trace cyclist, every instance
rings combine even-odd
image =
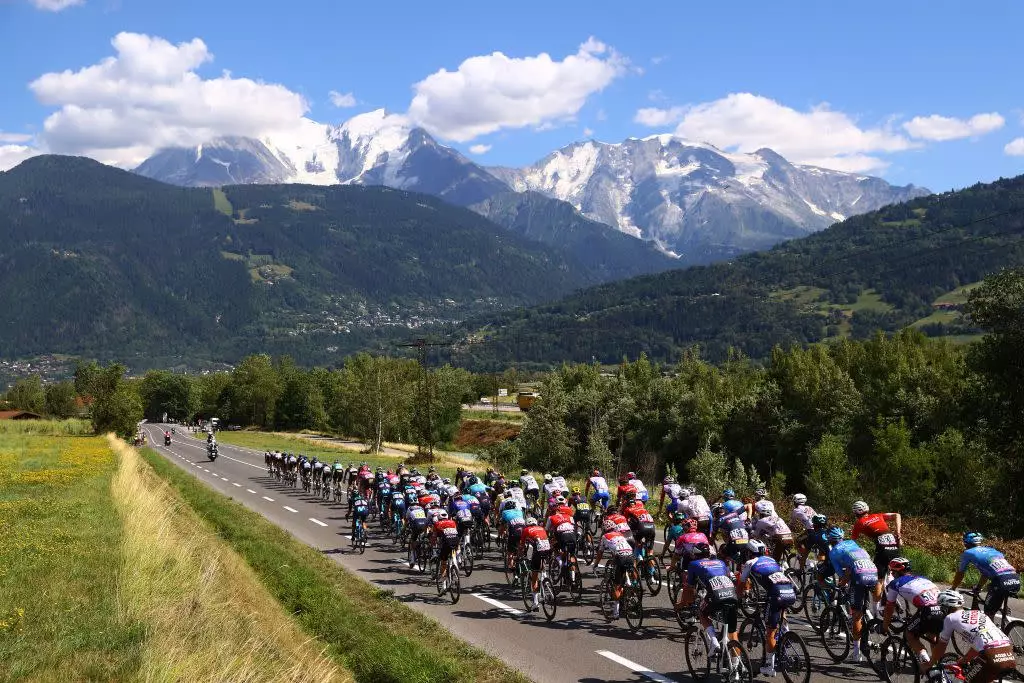
[[[697,585],[703,586],[706,592],[706,596],[698,611],[700,623],[704,630],[710,658],[715,658],[720,648],[715,628],[709,617],[712,612],[721,611],[725,613],[728,636],[730,640],[737,640],[737,615],[738,597],[732,574],[724,562],[711,556],[710,545],[698,544],[692,550],[693,559],[689,562],[675,610],[691,606],[695,601]]]
[[[636,494],[637,492],[636,487],[632,484],[630,482],[627,475],[621,475],[618,480],[618,485],[616,495],[616,506],[621,506],[628,494]]]
[[[973,683],[991,683],[1015,668],[1015,656],[1013,644],[1003,631],[979,610],[963,610],[963,596],[955,590],[944,590],[938,594],[938,605],[944,615],[943,626],[933,649],[929,665],[936,668],[944,657],[949,642],[956,632],[971,640],[971,649],[958,662],[962,668],[963,680]],[[941,669],[929,669],[929,680],[942,680]]]
[[[409,536],[409,544],[410,548],[415,548],[420,537],[423,531],[427,529],[429,523],[426,510],[417,502],[408,506],[405,514]],[[409,568],[413,569],[414,555],[410,552]]]
[[[607,508],[610,502],[610,497],[609,488],[607,482],[599,469],[594,469],[585,486],[584,497],[589,493],[591,486],[594,490],[593,496],[589,500],[595,506],[600,505],[603,511]]]
[[[766,547],[763,542],[753,539],[747,545],[747,555],[750,559],[745,562],[740,575],[739,590],[740,597],[744,594],[750,581],[755,580],[764,589],[767,599],[765,610],[766,642],[765,653],[765,662],[760,669],[761,674],[767,676],[775,676],[775,654],[778,630],[786,610],[791,607],[797,600],[796,590],[792,582],[784,573],[777,561],[765,556]]]
[[[756,513],[758,518],[754,525],[752,536],[758,539],[771,539],[773,543],[772,559],[781,564],[787,552],[792,550],[794,544],[793,535],[789,527],[776,512],[772,502],[764,499],[755,503]]]
[[[608,567],[613,567],[612,584],[612,619],[619,618],[619,605],[626,574],[635,564],[631,542],[620,532],[613,521],[606,516],[602,524],[604,532],[592,563],[596,570],[607,552],[609,558]]]
[[[574,508],[573,519],[578,523],[585,529],[590,527],[593,513],[589,503],[587,503],[586,499],[578,487],[573,487],[570,497],[567,500],[567,504]]]
[[[637,550],[644,548],[648,553],[653,549],[656,532],[656,525],[653,517],[645,508],[643,502],[638,499],[627,499],[627,505],[623,511],[636,542]]]
[[[531,587],[533,594],[533,611],[537,611],[539,607],[539,574],[544,562],[551,556],[551,546],[547,534],[534,517],[528,517],[525,521],[525,526],[520,536],[519,547],[519,553],[522,557],[529,548],[530,552]]]
[[[428,473],[426,477],[426,485],[432,485],[435,487],[439,486],[442,478],[437,472],[435,466],[430,466],[428,469]]]
[[[522,488],[518,486],[511,486],[507,492],[507,498],[513,500],[521,510],[525,510],[529,507],[524,492]]]
[[[749,539],[749,534],[746,527],[745,516],[741,507],[736,512],[727,512],[723,504],[716,504],[714,509],[715,517],[713,529],[715,534],[721,534],[722,540],[719,556],[730,559],[737,565],[741,564],[743,552]]]
[[[742,520],[748,519],[743,502],[737,498],[735,491],[731,487],[722,491],[721,504],[727,513],[742,513]]]
[[[815,510],[807,504],[807,495],[800,493],[792,495],[793,507],[790,516],[790,526],[795,530],[801,530],[808,533],[813,527],[813,518],[817,514]]]
[[[965,551],[961,556],[959,564],[951,585],[951,590],[956,590],[962,582],[965,573],[971,564],[977,567],[981,577],[976,588],[979,592],[987,581],[992,582],[984,603],[984,612],[990,619],[994,617],[1007,598],[1017,596],[1021,583],[1019,573],[1005,558],[1003,554],[994,548],[983,544],[985,539],[979,532],[966,532],[963,537]]]
[[[863,660],[859,648],[862,623],[862,617],[868,606],[868,596],[878,582],[878,571],[868,553],[853,540],[844,540],[845,534],[841,527],[834,526],[828,530],[827,536],[830,547],[829,561],[818,566],[818,581],[822,582],[830,576],[836,575],[841,584],[849,584],[851,592],[851,601],[853,645],[849,661],[855,663]]]
[[[671,515],[679,509],[681,501],[682,488],[675,480],[673,476],[666,476],[663,480],[659,501],[658,512],[660,514],[663,508],[666,495],[668,495],[670,501],[666,511]]]
[[[552,482],[557,492],[564,496],[569,492],[569,488],[564,477],[557,472],[552,472]]]
[[[365,532],[366,520],[369,513],[369,505],[367,501],[358,491],[350,500],[349,502],[352,521],[350,530],[350,534],[354,536],[356,532],[357,521],[361,521]]]
[[[460,537],[458,526],[454,520],[449,519],[448,513],[442,509],[437,512],[430,533],[430,541],[436,541],[439,554],[439,571],[447,577],[449,559],[459,547]]]
[[[886,604],[884,609],[883,632],[888,632],[898,598],[902,597],[917,610],[907,621],[905,635],[909,645],[917,655],[921,672],[927,671],[930,660],[930,655],[921,642],[922,637],[932,640],[942,631],[944,616],[938,605],[939,590],[934,583],[927,579],[910,573],[911,561],[903,557],[897,557],[889,562],[888,567],[894,578],[887,584],[885,592]]]
[[[535,502],[539,499],[540,490],[536,480],[525,467],[521,472],[519,479],[520,487],[523,491],[526,499]]]
[[[627,475],[628,484],[633,486],[635,488],[637,495],[637,499],[642,502],[646,503],[649,497],[648,491],[642,480],[638,478],[634,472],[629,472]]]
[[[754,519],[756,503],[767,500],[767,491],[763,488],[756,488],[753,499],[744,499],[744,506],[748,519]]]
[[[549,538],[553,540],[555,547],[559,550],[567,549],[570,554],[576,554],[576,542],[575,527],[572,509],[565,504],[565,500],[559,496],[562,501],[553,511],[546,521],[545,528]]]
[[[506,542],[506,555],[509,557],[514,554],[518,546],[522,530],[525,526],[525,519],[523,511],[514,500],[507,500],[502,504],[501,515],[501,523],[505,525],[507,541]]]
[[[685,513],[687,517],[697,520],[699,530],[710,537],[711,533],[711,510],[706,498],[689,488],[685,488],[681,493],[681,510]]]
[[[801,540],[798,547],[800,555],[800,563],[801,571],[805,570],[808,555],[813,551],[819,563],[825,560],[830,550],[827,537],[828,525],[828,520],[825,515],[817,514],[812,519],[812,527]]]
[[[851,537],[855,541],[862,535],[869,536],[875,543],[876,548],[873,560],[877,570],[878,582],[873,592],[873,596],[876,603],[880,603],[882,596],[882,580],[885,575],[889,562],[900,554],[902,521],[900,513],[871,513],[868,504],[860,499],[853,504],[852,510],[857,519],[852,530]],[[890,529],[890,522],[895,526],[895,535]]]
[[[608,523],[612,524],[616,530],[626,538],[631,547],[635,548],[636,544],[631,528],[626,517],[618,512],[618,509],[614,506],[610,506],[605,514],[603,525],[607,531]]]
[[[448,501],[447,511],[450,517],[456,523],[460,536],[467,536],[472,529],[474,517],[471,502],[466,500],[464,496],[455,496]]]
[[[695,532],[697,528],[696,520],[687,520],[685,514],[681,511],[677,511],[672,514],[669,525],[666,528],[666,540],[660,556],[662,560],[674,548],[677,539],[683,535],[689,527],[686,524],[687,521],[693,521],[692,527]]]
[[[683,522],[683,533],[675,541],[673,548],[673,557],[678,563],[678,567],[681,574],[685,574],[690,561],[694,560],[694,549],[702,545],[708,545],[711,549],[711,555],[714,556],[714,550],[705,534],[699,531],[695,520],[690,519]]]

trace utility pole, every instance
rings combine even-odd
[[[418,427],[417,456],[426,457],[430,463],[434,461],[433,447],[432,394],[429,373],[427,369],[427,351],[429,347],[451,347],[452,343],[436,342],[429,342],[425,339],[419,338],[408,343],[398,344],[398,347],[417,349],[417,356],[420,369],[420,375],[417,392],[419,396],[415,404],[415,423]]]

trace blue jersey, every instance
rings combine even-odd
[[[965,572],[972,563],[985,578],[990,580],[1004,576],[1016,575],[1016,570],[1005,558],[1001,552],[989,546],[975,546],[965,551],[961,556],[958,571]]]
[[[512,523],[512,520],[519,520],[525,522],[524,514],[521,509],[515,508],[503,510],[501,514],[502,520],[507,524]]]
[[[735,586],[732,581],[728,567],[722,560],[711,558],[692,560],[687,567],[687,583],[693,587],[700,583],[707,589],[709,598],[715,602],[723,600],[736,598]]]
[[[732,513],[744,511],[745,507],[742,501],[735,499],[731,499],[723,502],[722,504],[727,513]]]
[[[827,538],[827,529],[812,529],[807,532],[806,547],[810,549],[827,555],[830,551],[829,544]]]
[[[844,540],[833,547],[828,555],[831,566],[835,573],[842,575],[849,569],[853,583],[863,586],[874,586],[878,581],[878,574],[876,566],[867,552],[853,540]]]
[[[741,575],[741,581],[754,580],[764,588],[770,597],[795,596],[795,589],[791,580],[786,576],[781,567],[772,557],[761,556],[745,562]]]
[[[452,499],[449,504],[449,512],[454,513],[460,510],[469,510],[471,507],[469,502],[460,497]]]
[[[487,491],[487,487],[482,483],[478,483],[470,486],[468,491],[478,498],[480,498],[485,495]]]

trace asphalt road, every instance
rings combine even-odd
[[[597,581],[586,568],[582,605],[560,603],[555,622],[547,623],[541,613],[526,613],[518,593],[506,584],[498,552],[489,553],[469,578],[462,576],[462,597],[456,605],[438,598],[430,575],[408,570],[404,555],[370,523],[369,547],[362,556],[349,550],[349,523],[344,520],[344,504],[330,504],[267,476],[262,452],[221,443],[216,463],[209,462],[203,441],[178,433],[169,447],[163,447],[163,425],[142,425],[158,452],[214,489],[237,500],[368,581],[390,591],[413,608],[432,617],[459,636],[502,659],[540,683],[619,681],[682,681],[690,679],[683,656],[681,631],[672,613],[665,587],[656,597],[646,596],[644,626],[637,634],[628,631],[624,618],[607,624],[597,605]],[[793,625],[809,645],[815,681],[878,681],[868,664],[832,664],[807,624],[794,617]]]

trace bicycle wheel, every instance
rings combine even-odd
[[[437,556],[432,556],[428,563],[430,571],[431,580],[433,581],[437,579],[437,576],[439,572],[439,560]]]
[[[451,579],[448,586],[448,590],[452,604],[456,604],[459,600],[461,593],[461,585],[458,572],[451,564],[449,567],[449,575]]]
[[[662,587],[662,572],[660,562],[656,556],[652,556],[647,558],[644,565],[644,581],[649,591],[651,596],[657,596]]]
[[[819,622],[819,632],[824,648],[833,662],[837,663],[843,661],[849,653],[851,646],[851,636],[845,613],[839,607],[829,606],[822,612]]]
[[[641,628],[643,623],[643,614],[642,593],[638,582],[623,588],[623,600],[622,609],[625,613],[626,620],[630,630],[635,631]]]
[[[503,553],[503,565],[505,577],[508,585],[511,586],[516,579],[515,562],[514,556],[511,561],[507,553]]]
[[[367,540],[365,528],[360,531],[359,536],[359,543],[358,550],[360,554],[365,553],[367,546]]]
[[[796,632],[788,631],[778,639],[776,649],[776,671],[782,674],[787,683],[808,683],[811,679],[811,662],[809,652],[802,638]]]
[[[879,676],[882,676],[883,671],[881,660],[881,646],[886,637],[882,630],[883,620],[876,618],[868,621],[862,627],[860,646],[860,650],[870,665]]]
[[[698,680],[703,680],[709,676],[711,668],[711,659],[710,654],[703,630],[694,630],[684,634],[684,655],[687,667],[691,677]]]
[[[902,637],[896,636],[889,636],[882,645],[882,677],[889,683],[919,683],[920,673],[917,660]]]
[[[521,598],[525,608],[526,612],[531,612],[533,608],[533,596],[531,584],[530,571],[524,571],[520,576],[520,586]]]
[[[1024,622],[1014,620],[1010,622],[1003,630],[1012,644],[1015,658],[1015,666],[1017,674],[1017,678],[1024,680]]]
[[[748,652],[741,643],[737,641],[729,640],[726,645],[726,651],[728,656],[724,658],[719,657],[719,671],[721,671],[721,665],[724,661],[729,672],[728,680],[740,682],[752,683],[753,679],[753,673]]]
[[[578,562],[576,558],[572,556],[568,567],[566,581],[570,598],[577,604],[582,601],[583,586],[582,575],[580,571]]]
[[[816,634],[820,634],[820,616],[824,607],[824,597],[823,592],[817,582],[815,582],[805,588],[802,599],[804,615]]]
[[[764,590],[757,581],[751,581],[751,589],[745,592],[740,602],[740,608],[743,614],[748,617],[752,617],[756,615],[760,612],[761,605],[765,599]]]
[[[590,564],[593,560],[596,552],[594,538],[593,534],[588,530],[584,532],[580,546],[580,559],[582,559],[585,564]]]
[[[451,579],[450,580],[451,571],[442,571],[439,569],[435,578],[435,584],[438,597],[442,596],[448,589],[448,585]]]
[[[557,596],[549,578],[544,577],[540,584],[540,600],[542,609],[546,619],[549,622],[555,618],[557,610]]]
[[[752,618],[748,618],[744,620],[739,629],[739,641],[746,649],[749,655],[753,658],[759,660],[759,666],[764,664],[766,658],[767,650],[766,635],[763,627],[759,619]]]
[[[463,553],[462,564],[463,572],[467,578],[474,572],[475,553],[471,545],[465,548]]]

